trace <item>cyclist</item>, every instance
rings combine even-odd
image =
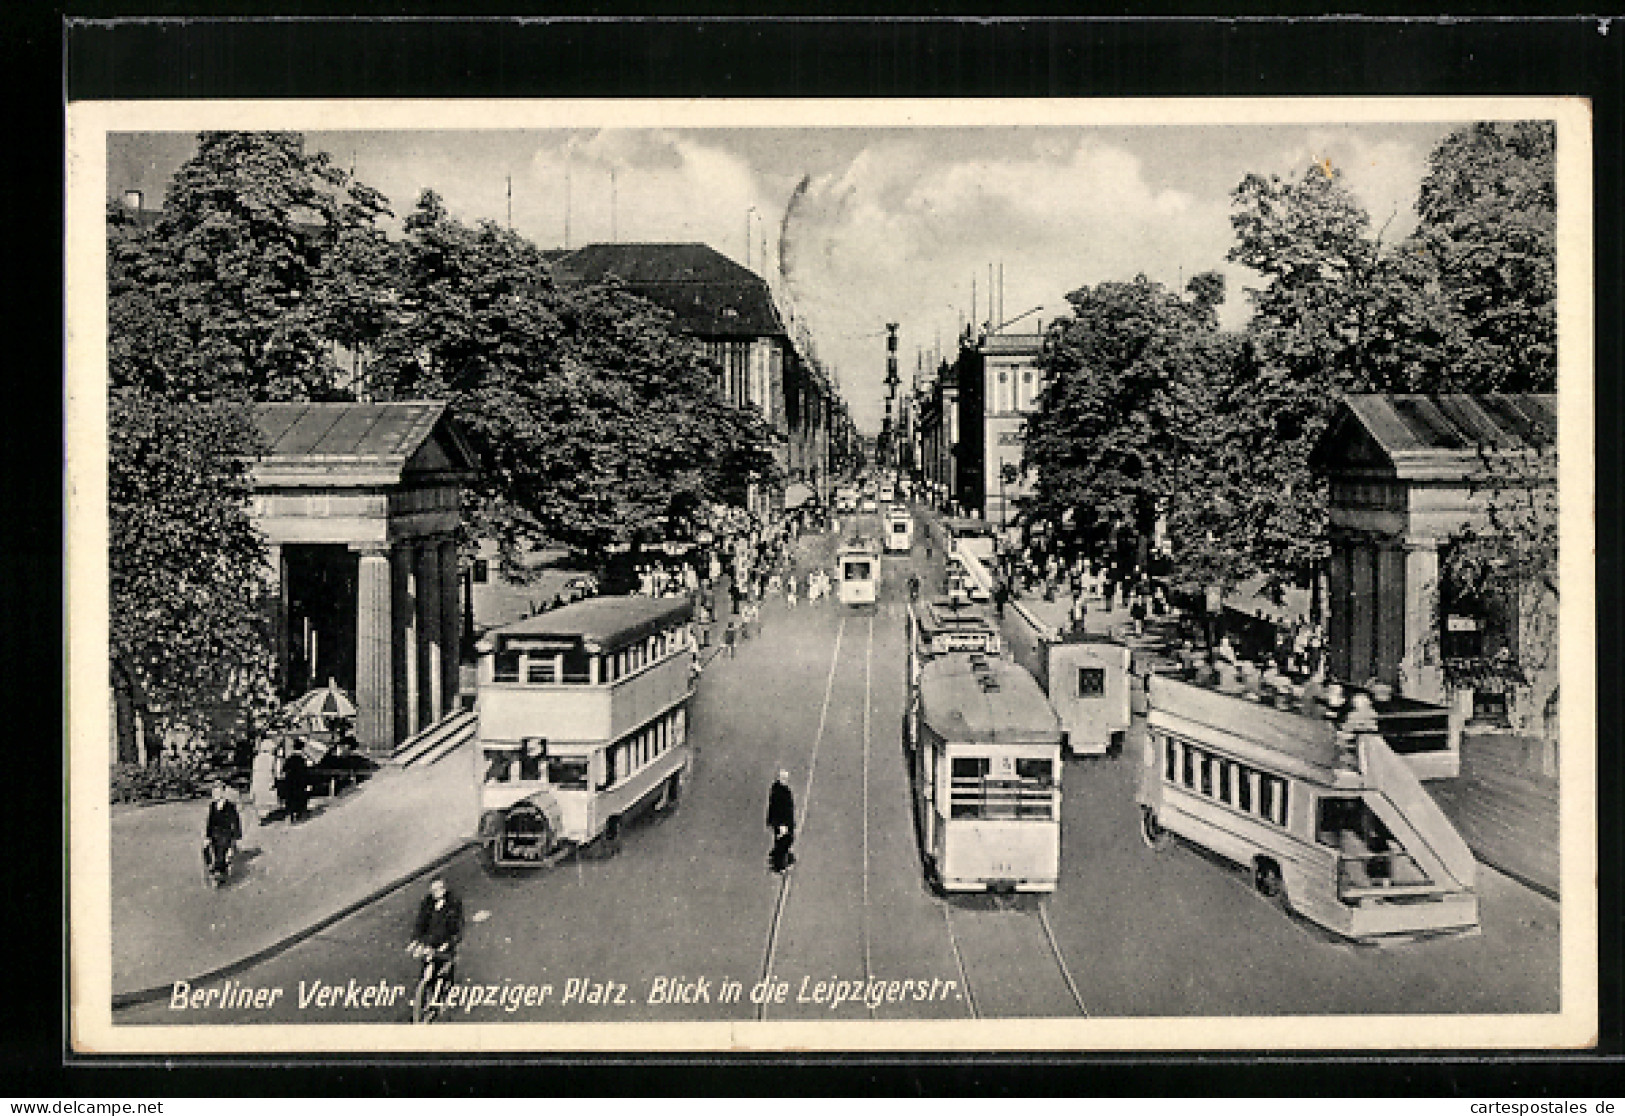
[[[209,880],[216,887],[221,886],[228,877],[237,845],[243,835],[240,817],[235,805],[230,799],[224,782],[216,781],[213,787],[213,796],[208,812],[205,825],[204,861]]]
[[[921,582],[917,574],[911,573],[907,583],[910,601],[917,601],[919,594]]]
[[[443,878],[436,877],[431,883],[429,892],[419,907],[409,952],[424,961],[424,970],[413,1000],[414,1021],[426,1021],[437,1015],[444,989],[453,983],[457,948],[464,927],[461,900],[449,892]]]

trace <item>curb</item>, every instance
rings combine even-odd
[[[409,871],[309,925],[294,931],[249,955],[189,978],[176,978],[195,985],[229,977],[273,957],[398,890],[454,859],[476,845],[476,841],[470,837],[441,852],[422,865]],[[162,985],[112,995],[111,1008],[115,1011],[162,999],[170,995],[175,981],[169,981]]]

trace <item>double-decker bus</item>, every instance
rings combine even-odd
[[[1153,848],[1163,846],[1170,832],[1251,870],[1256,890],[1348,939],[1365,939],[1476,931],[1479,923],[1475,857],[1405,761],[1388,747],[1372,719],[1363,732],[1348,723],[1342,730],[1317,712],[1277,708],[1155,674],[1148,679],[1148,740],[1137,798],[1142,808],[1142,836]]]
[[[913,517],[905,508],[893,507],[885,514],[883,535],[885,549],[888,553],[897,552],[906,554],[912,550],[914,528]]]
[[[872,605],[877,603],[879,582],[881,575],[881,551],[873,541],[864,539],[853,541],[839,548],[836,555],[838,600],[847,605]]]
[[[1010,642],[1015,660],[1030,671],[1048,697],[1064,728],[1064,750],[1067,754],[1116,756],[1122,752],[1131,723],[1131,653],[1129,647],[1097,636],[1059,641],[1040,633],[1031,642],[1015,639]]]
[[[482,803],[478,837],[488,866],[544,866],[571,849],[589,847],[607,855],[617,850],[626,822],[643,811],[675,809],[689,778],[694,758],[687,740],[687,707],[692,691],[693,642],[688,625],[693,607],[687,600],[599,596],[488,632],[479,643],[475,777]]]
[[[905,730],[919,839],[927,877],[940,891],[1053,891],[1059,879],[1061,782],[1060,724],[1030,674],[1013,662],[981,655],[949,654],[922,663]]]

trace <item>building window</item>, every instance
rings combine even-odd
[[[473,564],[473,571],[472,575],[474,583],[481,584],[489,583],[489,562],[485,559],[476,559]]]

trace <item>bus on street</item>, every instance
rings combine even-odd
[[[692,609],[688,599],[598,596],[488,632],[478,644],[477,732],[474,775],[480,798],[479,842],[488,867],[543,867],[572,849],[583,848],[609,855],[617,851],[626,822],[648,810],[667,812],[676,807],[692,771],[693,757],[687,738],[687,710],[692,691],[693,641],[688,627]]]
[[[1148,734],[1137,797],[1142,809],[1142,838],[1153,848],[1164,847],[1171,833],[1249,869],[1258,893],[1345,937],[1358,940],[1476,932],[1479,924],[1475,860],[1467,845],[1403,759],[1385,744],[1370,710],[1363,725],[1356,710],[1340,727],[1311,706],[1306,710],[1280,707],[1154,674],[1148,678]]]

